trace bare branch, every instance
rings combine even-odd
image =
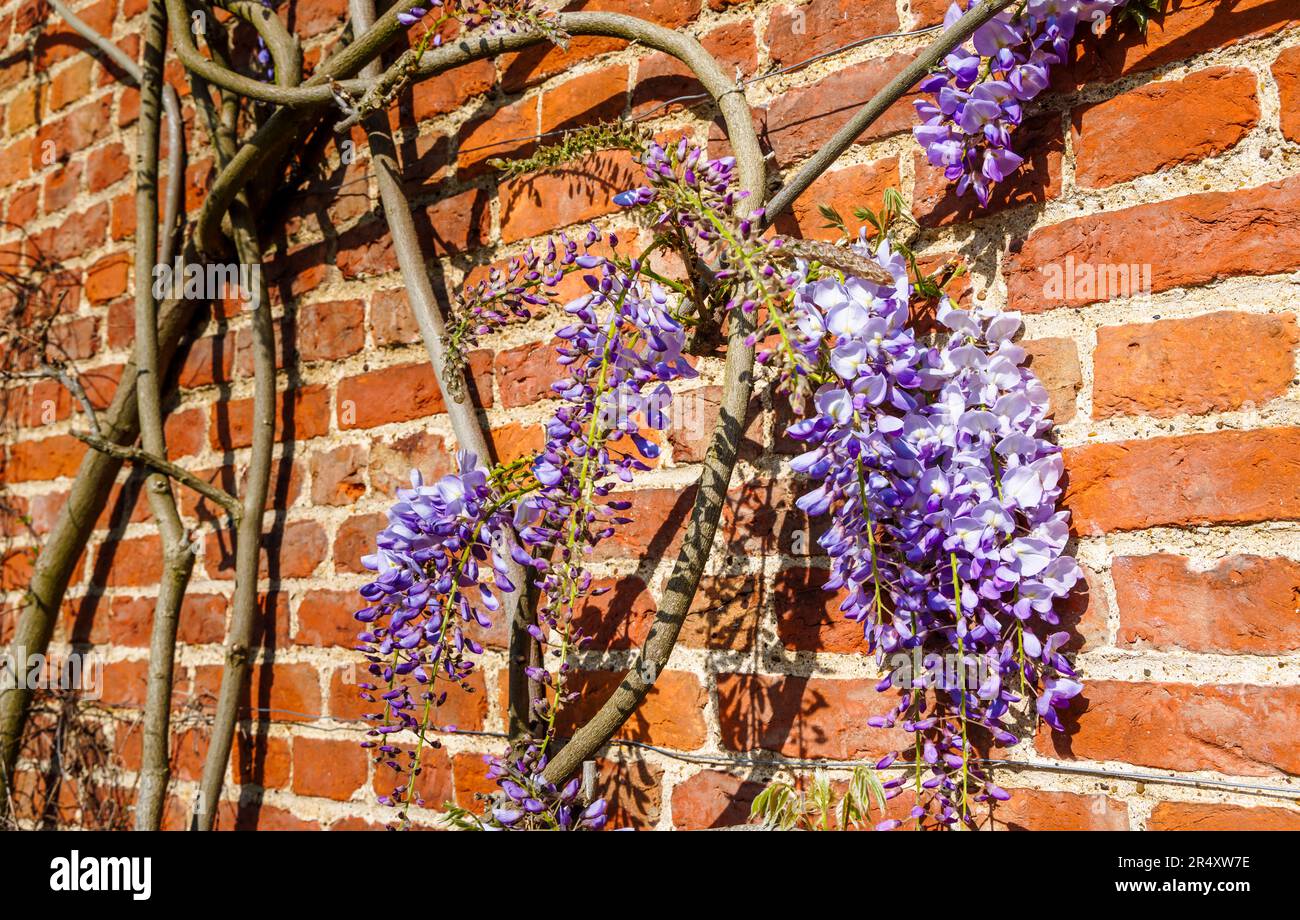
[[[188,28],[179,27],[172,30],[173,42],[178,55],[189,70],[199,75],[210,84],[243,97],[292,108],[313,107],[332,102],[333,96],[327,77],[320,72],[301,86],[272,85],[241,75],[202,55],[194,43],[192,34]],[[405,29],[396,16],[419,5],[422,0],[401,0],[380,18],[374,27],[338,55],[336,68],[348,76],[357,72],[366,62],[374,57]],[[169,13],[173,21],[179,23],[188,22],[185,0],[166,0]]]
[[[83,432],[73,431],[72,435],[95,450],[115,459],[145,466],[196,492],[222,508],[236,521],[242,516],[242,507],[238,499],[227,492],[174,463],[138,447],[126,446],[99,436]]]

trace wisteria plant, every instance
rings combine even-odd
[[[839,246],[773,234],[770,224],[862,131],[920,81],[916,138],[957,189],[987,203],[993,188],[1022,165],[1014,131],[1084,27],[1099,34],[1120,15],[1142,24],[1160,0],[981,0],[952,6],[937,37],[768,199],[770,181],[744,90],[692,36],[619,13],[554,11],[530,0],[400,0],[377,16],[374,0],[349,0],[349,36],[305,78],[301,46],[275,13],[276,1],[216,3],[232,15],[192,31],[187,0],[148,0],[140,65],[57,1],[48,3],[140,88],[135,317],[139,345],[101,428],[80,437],[93,448],[70,490],[67,506],[36,561],[15,638],[43,653],[72,574],[122,460],[148,468],[152,509],[171,534],[153,630],[142,791],[136,826],[158,827],[166,799],[171,688],[177,619],[194,560],[169,488],[180,483],[220,506],[236,528],[235,591],[222,682],[192,826],[214,825],[255,642],[260,541],[273,455],[276,353],[269,297],[259,290],[252,319],[255,431],[241,498],[167,461],[158,386],[194,310],[184,299],[158,303],[149,292],[152,267],[176,251],[199,263],[232,246],[242,263],[261,265],[257,213],[275,184],[253,178],[296,172],[291,155],[334,104],[344,113],[334,131],[363,126],[395,253],[460,447],[456,472],[400,490],[369,556],[358,648],[369,672],[359,691],[370,705],[364,746],[392,777],[380,797],[399,827],[411,827],[414,807],[442,807],[419,797],[427,750],[456,729],[442,709],[451,694],[470,692],[487,628],[508,621],[511,741],[485,768],[498,790],[483,807],[449,807],[444,819],[456,828],[581,830],[605,827],[610,807],[572,779],[577,763],[595,756],[642,699],[671,651],[714,539],[757,357],[796,413],[787,433],[804,446],[790,468],[809,482],[798,506],[829,525],[820,539],[843,614],[862,628],[863,653],[876,656],[891,703],[870,724],[903,729],[910,741],[877,764],[888,799],[912,792],[911,806],[879,827],[974,824],[974,804],[1006,798],[977,753],[991,744],[1012,745],[1035,719],[1060,729],[1058,711],[1082,689],[1065,655],[1057,608],[1081,576],[1066,550],[1067,514],[1058,510],[1062,458],[1050,439],[1046,392],[1026,368],[1017,315],[953,304],[892,231],[902,198]],[[607,146],[634,151],[645,180],[612,200],[650,230],[651,243],[638,253],[601,226],[552,236],[455,293],[446,316],[439,309],[400,174],[386,110],[404,86],[461,65],[580,35],[633,41],[677,59],[695,74],[725,125],[732,155],[712,156],[690,136],[670,140],[627,122],[577,129],[505,171],[538,172]],[[691,347],[725,330],[724,407],[704,461],[685,539],[654,630],[619,689],[570,738],[560,712],[574,700],[573,657],[589,640],[578,613],[595,593],[591,554],[638,513],[619,489],[654,462],[677,384],[696,375]],[[463,383],[465,356],[481,338],[542,308],[567,315],[554,346],[562,371],[540,451],[511,463],[493,464]],[[169,31],[215,154],[216,174],[190,229],[182,224],[184,132],[177,95],[162,80]],[[16,765],[31,694],[17,689],[0,694],[0,793]],[[910,320],[917,300],[937,297],[939,331],[921,334]],[[159,129],[164,108],[169,127],[167,203],[159,209]],[[840,825],[861,823],[869,812],[864,785]],[[560,299],[575,274],[587,285],[581,298]],[[408,48],[384,68],[378,56],[403,40]],[[168,214],[159,242],[154,214]],[[256,41],[232,41],[246,25]]]
[[[593,589],[584,558],[636,511],[613,491],[658,454],[643,429],[662,429],[671,410],[671,382],[695,375],[683,353],[687,328],[714,312],[719,319],[737,311],[760,318],[754,340],[800,416],[786,433],[807,448],[790,466],[817,484],[797,501],[802,510],[831,524],[819,541],[833,563],[826,589],[842,593],[842,614],[862,626],[864,652],[875,655],[884,675],[878,690],[897,693],[895,705],[866,721],[881,729],[901,726],[913,741],[875,766],[907,770],[883,784],[886,798],[913,790],[911,810],[878,826],[974,824],[973,804],[1008,797],[981,765],[976,742],[1015,745],[1014,715],[1025,707],[1060,730],[1058,711],[1083,689],[1061,650],[1068,639],[1055,610],[1082,577],[1078,564],[1066,553],[1068,514],[1059,510],[1061,453],[1048,439],[1047,392],[1026,367],[1017,314],[958,307],[939,291],[940,334],[925,338],[910,325],[912,301],[935,280],[912,275],[910,253],[892,240],[890,219],[868,214],[878,233],[837,249],[764,234],[763,210],[745,211],[732,158],[711,158],[687,139],[666,147],[637,135],[646,184],[615,196],[615,204],[645,214],[659,247],[676,249],[685,263],[709,265],[714,287],[705,303],[695,303],[693,288],[650,271],[647,256],[619,259],[617,238],[592,228],[580,240],[561,234],[463,291],[447,342],[458,360],[478,337],[553,302],[561,279],[579,270],[591,292],[562,307],[574,320],[557,332],[557,358],[570,374],[551,386],[561,401],[546,426],[547,445],[532,459],[487,470],[462,453],[461,472],[401,494],[368,565],[379,575],[366,589],[364,646],[379,683],[366,686],[367,698],[382,706],[372,733],[385,764],[410,777],[380,801],[405,809],[419,768],[419,748],[399,760],[392,735],[410,729],[423,745],[436,720],[439,671],[451,684],[463,680],[481,648],[464,631],[501,610],[498,594],[519,589],[504,578],[502,553],[528,568],[543,599],[529,631],[554,662],[528,671],[545,693],[530,701],[542,731],[502,757],[486,758],[502,792],[483,817],[453,808],[456,826],[595,828],[604,824],[605,804],[578,804],[576,779],[561,789],[540,777],[556,741],[556,714],[573,696],[567,685],[571,654],[587,641],[574,616]],[[962,194],[970,189],[986,204],[991,187],[1021,165],[1010,140],[1026,103],[1043,90],[1081,21],[1100,33],[1117,0],[1030,0],[984,24],[922,87],[935,100],[918,103],[917,138]],[[563,160],[541,152],[516,171]],[[603,127],[597,134],[610,147],[619,131]],[[954,3],[945,22],[951,27],[964,11]],[[588,144],[570,140],[558,146],[586,151]]]

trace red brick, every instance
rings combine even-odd
[[[455,798],[455,789],[452,761],[445,749],[426,746],[420,753],[420,770],[415,780],[413,791],[416,804],[435,809],[440,809]],[[374,792],[381,795],[391,795],[398,790],[405,796],[410,779],[409,773],[397,773],[385,764],[381,763],[376,765],[373,783]],[[403,767],[408,762],[403,758]]]
[[[1119,35],[1108,33],[1100,38],[1088,36],[1073,51],[1078,62],[1060,70],[1059,78],[1070,84],[1097,81],[1110,81],[1121,75],[1151,69],[1170,62],[1182,60],[1199,53],[1247,39],[1275,33],[1300,22],[1300,16],[1292,5],[1274,0],[1236,0],[1227,16],[1218,0],[1182,0],[1177,4],[1168,4],[1163,15],[1152,20],[1144,36],[1135,29]]]
[[[492,428],[488,433],[489,450],[499,463],[510,463],[525,457],[532,457],[543,451],[545,444],[545,434],[541,424],[535,422],[529,423],[512,422]]]
[[[502,56],[501,81],[507,92],[516,92],[525,87],[538,84],[555,75],[566,72],[579,62],[626,46],[625,42],[615,39],[581,36],[570,39],[567,50],[546,43],[516,54]],[[700,0],[675,0],[669,3],[662,0],[583,0],[568,5],[571,10],[625,13],[673,29],[678,29],[699,14]]]
[[[1232,431],[1088,445],[1066,450],[1067,482],[1064,501],[1071,511],[1073,528],[1082,535],[1169,525],[1246,523],[1300,518],[1300,468],[1293,460],[1300,445],[1300,429],[1278,428],[1253,431]]]
[[[826,679],[791,676],[769,676],[722,673],[717,678],[719,714],[723,746],[735,751],[767,750],[798,758],[859,759],[868,756],[878,756],[896,748],[902,732],[870,728],[866,723],[868,715],[884,713],[893,706],[893,698],[874,689],[875,681]]]
[[[459,66],[452,72],[430,79],[414,81],[411,87],[411,112],[415,121],[420,122],[451,112],[473,97],[485,93],[490,90],[495,80],[495,67],[492,61],[481,60]]]
[[[328,540],[321,526],[314,521],[296,521],[263,535],[263,549],[259,562],[259,578],[305,578],[311,576],[328,553]],[[216,579],[232,579],[235,575],[235,559],[229,531],[209,534],[206,541],[205,566],[209,576]]]
[[[88,159],[87,170],[87,180],[89,191],[93,193],[102,191],[131,175],[131,161],[122,143],[114,143],[93,152]]]
[[[684,646],[733,651],[751,651],[757,647],[759,639],[759,612],[761,596],[755,575],[720,576],[706,575],[702,578],[683,625],[679,640]]]
[[[660,114],[699,104],[702,100],[680,98],[701,95],[707,97],[703,86],[688,67],[675,57],[662,53],[655,53],[643,58],[638,64],[632,99],[632,113],[634,117],[645,117],[652,113]],[[718,62],[726,74],[740,73],[747,75],[756,72],[757,51],[752,21],[743,20],[715,28],[700,38],[700,43]]]
[[[1064,306],[1080,306],[1108,298],[1104,284],[1068,288],[1064,273],[1072,268],[1078,277],[1086,266],[1095,274],[1150,259],[1151,293],[1181,287],[1198,285],[1228,277],[1290,272],[1300,265],[1300,179],[1295,178],[1237,192],[1210,192],[1066,221],[1037,230],[1009,256],[1007,272],[1009,308],[1033,313]],[[1158,253],[1178,252],[1178,258],[1155,258]]]
[[[867,223],[855,217],[854,210],[865,207],[879,214],[882,207],[884,192],[890,188],[897,190],[900,185],[897,159],[891,158],[872,163],[849,167],[822,175],[793,204],[790,212],[777,218],[776,227],[780,233],[804,239],[837,240],[841,237],[840,231],[826,226],[827,221],[818,208],[823,205],[830,205],[840,214],[849,230],[851,238],[856,239],[858,228]]]
[[[996,830],[1123,831],[1130,830],[1127,809],[1123,803],[1100,794],[1088,795],[1027,789],[1012,789],[1010,801],[996,803],[996,807],[976,816],[983,828]]]
[[[274,664],[260,663],[252,666],[249,679],[241,694],[241,713],[243,718],[251,718],[255,721],[301,722],[317,720],[322,711],[317,667],[307,664]],[[196,668],[196,683],[203,687],[219,688],[222,668],[217,665],[205,665]]]
[[[543,399],[556,398],[550,383],[569,375],[567,369],[558,363],[558,356],[553,342],[544,342],[523,345],[498,352],[495,358],[495,374],[500,391],[503,408],[517,408]]]
[[[336,571],[343,571],[360,573],[366,571],[361,564],[361,557],[375,552],[375,534],[386,526],[387,518],[385,514],[375,513],[352,517],[344,521],[339,527],[334,545],[333,554]]]
[[[627,65],[617,65],[584,74],[547,89],[541,98],[541,133],[547,133],[599,121],[610,121],[621,115],[626,107],[629,74]]]
[[[164,430],[168,457],[173,460],[183,457],[196,455],[201,452],[207,440],[207,414],[202,408],[193,408],[173,413],[167,417]]]
[[[608,828],[653,829],[658,822],[662,806],[662,790],[663,770],[640,759],[617,760],[603,758],[597,760],[596,795],[610,803]]]
[[[44,183],[43,209],[46,214],[53,214],[72,205],[81,193],[81,181],[83,174],[83,167],[80,161],[64,164],[46,176]]]
[[[694,504],[695,486],[685,489],[664,489],[644,490],[619,495],[619,499],[632,501],[631,513],[626,515],[634,520],[618,527],[612,536],[600,542],[595,549],[595,558],[630,558],[647,559],[676,555]]]
[[[1162,417],[1230,410],[1262,403],[1283,394],[1294,377],[1296,343],[1300,340],[1294,316],[1288,314],[1256,315],[1223,311],[1189,319],[1164,320],[1156,323],[1101,327],[1098,331],[1094,363],[1094,418],[1125,414],[1141,414]]]
[[[454,688],[449,691],[445,702],[433,712],[432,723],[442,729],[452,725],[460,729],[477,731],[483,729],[487,711],[484,677],[481,670],[475,670],[467,682],[472,692]],[[330,715],[336,719],[361,720],[366,713],[377,711],[383,707],[360,699],[357,682],[373,682],[374,678],[365,671],[363,663],[358,663],[355,668],[347,668],[334,671],[330,680]]]
[[[1278,86],[1281,100],[1281,110],[1280,115],[1282,131],[1289,140],[1300,142],[1300,47],[1293,47],[1282,52],[1273,65],[1273,74]]]
[[[439,383],[427,361],[419,361],[345,378],[338,386],[338,422],[340,429],[371,428],[390,423],[425,417],[445,412],[446,407]],[[491,355],[485,352],[471,354],[467,380],[475,406],[490,408],[493,403],[490,379]],[[400,393],[401,399],[392,398]]]
[[[846,124],[856,112],[910,62],[910,55],[897,54],[885,59],[846,66],[810,86],[787,90],[770,103],[766,116],[767,133],[781,163],[788,163],[819,149],[828,138]],[[915,120],[914,95],[909,93],[893,105],[870,127],[857,138],[860,143],[909,130]]]
[[[336,360],[360,351],[365,345],[364,316],[364,303],[358,299],[314,304],[299,308],[296,318],[296,344],[299,357],[303,361]]]
[[[486,161],[496,158],[509,159],[527,156],[536,148],[536,142],[532,139],[538,132],[538,98],[530,97],[506,105],[485,116],[472,120],[462,128],[458,149],[458,166],[463,173],[474,174],[486,169]]]
[[[283,738],[267,736],[263,734],[251,738],[246,731],[238,731],[236,735],[234,748],[232,752],[232,775],[236,784],[260,786],[265,789],[282,789],[289,783],[292,758],[291,743]]]
[[[355,590],[342,591],[334,590],[313,590],[306,593],[299,603],[297,614],[298,629],[294,636],[294,642],[301,645],[350,648],[354,646],[360,627],[353,614],[366,605]]]
[[[321,385],[309,385],[289,391],[277,393],[275,415],[276,441],[300,441],[327,434],[329,430],[329,389]],[[237,449],[251,445],[254,423],[252,397],[213,404],[211,408],[210,444],[214,450]]]
[[[162,570],[163,562],[161,541],[156,535],[105,542],[100,548],[96,560],[96,570],[103,574],[105,584],[110,587],[132,587],[153,585],[157,583]]]
[[[198,645],[219,643],[225,638],[226,618],[229,603],[227,599],[219,595],[199,595],[191,592],[186,595],[183,601],[178,629],[178,640],[183,643]]]
[[[1073,141],[1076,158],[1076,181],[1083,187],[1099,188],[1148,175],[1179,164],[1197,161],[1229,150],[1253,129],[1259,118],[1255,75],[1248,70],[1219,67],[1197,72],[1182,80],[1146,84],[1107,101],[1078,109],[1073,113]]]
[[[1300,811],[1281,807],[1242,807],[1213,803],[1159,802],[1153,810],[1147,824],[1148,830],[1207,831],[1300,831]]]
[[[1116,558],[1111,567],[1120,614],[1119,645],[1216,653],[1287,654],[1300,648],[1300,618],[1296,617],[1300,593],[1300,565],[1287,559],[1237,555],[1228,557],[1207,571],[1193,571],[1186,557],[1161,554],[1149,556]]]
[[[434,254],[440,256],[453,256],[468,253],[486,244],[490,236],[490,195],[485,189],[470,189],[431,204],[424,212],[427,219],[427,226],[421,228]]]
[[[821,651],[851,654],[865,652],[863,625],[846,619],[839,607],[847,594],[843,591],[831,592],[822,587],[831,574],[824,568],[805,569],[789,569],[778,573],[774,591],[778,620],[778,634],[785,648],[797,651]]]
[[[420,333],[405,290],[404,289],[377,291],[372,296],[370,307],[370,323],[376,344],[380,346],[410,344],[420,341]]]
[[[748,823],[751,802],[763,788],[763,784],[714,770],[704,770],[673,786],[672,795],[673,826],[680,830],[693,830],[739,826]]]
[[[660,673],[645,698],[615,735],[616,738],[636,740],[684,751],[694,750],[702,746],[708,738],[703,716],[706,692],[694,674],[682,671],[665,671]],[[557,721],[564,725],[559,731],[566,736],[594,715],[623,680],[623,671],[573,671],[570,678],[570,688],[580,694],[576,700],[561,710]]]
[[[312,479],[312,502],[317,505],[351,505],[363,496],[366,490],[363,473],[368,463],[368,448],[364,445],[345,444],[330,450],[318,450],[311,455],[310,464]]]
[[[108,641],[115,645],[131,647],[148,647],[155,604],[154,598],[118,596],[111,599],[110,603],[108,629]]]
[[[369,472],[371,489],[377,494],[392,495],[399,489],[409,487],[411,470],[419,468],[426,481],[433,481],[453,471],[454,455],[447,442],[439,435],[425,431],[418,431],[386,441],[373,441],[370,448]]]
[[[299,818],[286,810],[265,804],[257,800],[242,801],[236,808],[231,802],[223,803],[220,816],[216,825],[217,829],[225,828],[240,831],[310,831],[319,830],[320,826],[317,821]]]
[[[513,178],[500,185],[502,241],[507,243],[542,235],[552,230],[591,220],[618,209],[611,201],[614,195],[636,184],[636,169],[630,154],[623,151],[595,153],[556,170]]]
[[[1059,425],[1070,421],[1076,414],[1077,394],[1082,385],[1081,368],[1075,343],[1072,339],[1063,337],[1031,340],[1024,340],[1019,343],[1026,351],[1029,358],[1028,367],[1048,391],[1050,403],[1050,413],[1055,423]]]
[[[1091,680],[1063,718],[1067,732],[1054,733],[1044,725],[1035,742],[1044,755],[1100,761],[1114,761],[1178,771],[1211,770],[1234,775],[1268,775],[1300,773],[1300,742],[1292,732],[1280,730],[1300,717],[1300,687],[1259,687],[1244,685],[1155,684]]]
[[[634,575],[618,579],[595,579],[592,584],[593,591],[607,589],[606,593],[596,596],[590,595],[579,604],[574,619],[579,629],[590,641],[583,648],[594,650],[628,649],[642,644],[649,632],[658,608],[643,579]]]
[[[846,42],[848,36],[872,35],[897,31],[899,20],[895,4],[886,0],[813,0],[801,6],[782,5],[772,10],[765,38],[774,65],[783,66],[838,48]]]
[[[323,797],[346,802],[366,781],[368,769],[366,753],[352,740],[337,741],[300,737],[293,741],[293,792],[299,795]]]

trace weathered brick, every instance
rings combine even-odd
[[[1300,741],[1293,732],[1279,730],[1300,718],[1300,687],[1260,687],[1245,685],[1210,685],[1134,683],[1091,680],[1063,718],[1067,732],[1055,733],[1043,725],[1034,743],[1044,755],[1102,761],[1116,761],[1177,771],[1212,770],[1235,775],[1267,775],[1300,773]]]
[[[986,812],[977,812],[977,818],[984,829],[1008,830],[1119,831],[1129,830],[1128,812],[1123,803],[1100,794],[1086,795],[1030,789],[1013,789],[1010,801],[996,803],[995,807]]]
[[[611,200],[614,195],[636,184],[636,168],[629,153],[622,151],[595,153],[555,170],[513,178],[501,184],[501,238],[507,243],[541,235],[555,229],[590,220],[618,209]]]
[[[766,132],[782,164],[797,159],[821,147],[829,137],[846,124],[856,112],[910,62],[910,56],[898,54],[887,58],[846,66],[810,86],[788,90],[771,102],[766,113]],[[888,108],[885,113],[856,139],[860,142],[878,139],[910,129],[914,120],[913,94],[908,94]]]
[[[329,740],[300,737],[295,739],[293,746],[293,770],[292,791],[299,795],[323,797],[346,802],[365,782],[368,770],[368,759],[365,751],[349,740]]]
[[[1156,804],[1146,825],[1148,830],[1205,831],[1300,831],[1300,811],[1281,807],[1242,807],[1223,804],[1209,803],[1161,802]]]
[[[337,404],[338,424],[341,429],[369,428],[446,412],[446,406],[439,383],[427,361],[418,361],[346,378],[339,384]],[[493,405],[491,382],[491,355],[485,352],[476,352],[470,356],[467,381],[473,403],[483,409]]]
[[[847,35],[866,35],[887,33],[897,30],[899,22],[895,4],[886,0],[813,0],[801,6],[781,5],[772,10],[765,37],[774,65],[784,66],[840,47],[845,43]]]
[[[302,645],[329,647],[333,646],[350,648],[355,645],[360,626],[352,615],[365,605],[355,590],[310,590],[302,597],[297,610],[297,630],[294,636],[294,643]]]
[[[1290,141],[1300,141],[1300,47],[1293,47],[1282,52],[1274,63],[1272,70],[1277,83],[1281,100],[1280,120],[1283,133]]]
[[[881,755],[896,748],[904,732],[870,728],[865,722],[870,714],[882,714],[892,706],[892,699],[875,691],[874,681],[722,673],[717,678],[719,716],[723,746],[736,751],[769,750],[791,757],[822,757],[836,759],[854,759]]]
[[[681,830],[694,830],[737,826],[747,824],[752,801],[764,787],[761,783],[713,770],[703,770],[674,786],[672,793],[672,811],[674,827]]]
[[[882,207],[884,192],[890,188],[898,189],[900,185],[897,159],[892,158],[871,163],[853,166],[823,174],[793,204],[789,212],[778,217],[775,223],[778,232],[804,239],[837,240],[841,231],[827,226],[828,222],[818,208],[824,205],[832,206],[843,218],[852,239],[856,239],[858,228],[867,224],[854,216],[855,209],[865,207],[879,214]]]
[[[1193,570],[1187,557],[1164,554],[1116,558],[1111,567],[1120,617],[1119,645],[1169,650],[1176,649],[1215,653],[1287,654],[1300,648],[1300,565],[1288,559],[1238,555],[1227,557],[1208,570]]]
[[[1141,292],[1130,267],[1136,266],[1144,283],[1149,272],[1151,293],[1208,283],[1222,278],[1287,272],[1300,266],[1300,179],[1288,179],[1237,192],[1210,192],[1068,220],[1036,230],[1018,247],[1013,247],[1007,269],[1009,308],[1031,313],[1067,306],[1077,306]]]
[[[1265,402],[1283,393],[1293,380],[1298,335],[1295,317],[1289,314],[1255,315],[1223,311],[1189,319],[1163,320],[1157,323],[1102,327],[1098,331],[1094,362],[1093,416],[1099,418],[1123,414],[1141,414],[1162,417],[1230,410]]]
[[[1252,431],[1232,431],[1087,445],[1065,450],[1067,476],[1064,503],[1072,512],[1072,527],[1082,535],[1169,525],[1248,522],[1300,519],[1300,467],[1292,461],[1300,444],[1300,429],[1277,428]]]
[[[1147,84],[1103,102],[1073,112],[1073,142],[1076,155],[1076,181],[1084,187],[1099,188],[1131,180],[1180,164],[1198,161],[1230,149],[1252,130],[1259,118],[1259,105],[1255,95],[1256,77],[1249,70],[1218,67],[1197,72],[1182,80]]]
[[[327,434],[329,429],[329,389],[320,385],[308,385],[286,392],[277,393],[274,417],[276,441],[300,441]],[[212,404],[210,409],[211,417],[209,439],[213,450],[231,450],[249,446],[252,442],[254,423],[254,402],[251,397]]]
[[[1082,372],[1075,343],[1072,339],[1062,337],[1024,340],[1019,343],[1027,352],[1029,368],[1048,391],[1052,420],[1059,425],[1068,422],[1075,417],[1077,394],[1082,385]]]
[[[695,750],[705,743],[707,736],[703,715],[706,693],[695,674],[682,671],[663,671],[658,676],[646,697],[616,734],[616,738],[632,739],[685,751]],[[561,710],[557,722],[564,724],[561,733],[567,735],[594,715],[623,679],[623,671],[573,671],[571,675],[570,688],[580,694],[576,700]]]

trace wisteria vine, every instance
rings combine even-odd
[[[1082,578],[1078,563],[1066,553],[1069,514],[1057,510],[1063,461],[1050,439],[1047,392],[1025,366],[1018,315],[957,306],[941,296],[937,317],[943,332],[922,338],[909,324],[912,301],[931,280],[911,277],[915,262],[885,233],[838,248],[764,234],[764,212],[745,213],[731,158],[711,158],[689,139],[663,146],[639,134],[646,184],[614,196],[616,205],[646,214],[655,242],[637,257],[622,257],[617,236],[592,228],[575,238],[561,232],[464,288],[455,300],[446,346],[455,365],[481,337],[556,303],[562,280],[579,271],[590,292],[562,307],[571,320],[556,333],[558,361],[569,374],[551,386],[559,402],[545,425],[546,444],[535,456],[491,468],[462,452],[459,472],[400,492],[372,556],[360,644],[372,676],[361,692],[375,707],[366,744],[399,780],[379,801],[398,810],[398,827],[410,823],[424,751],[456,728],[437,719],[451,684],[465,687],[483,649],[473,636],[502,609],[501,596],[519,590],[505,572],[507,555],[530,572],[541,599],[528,630],[547,659],[526,672],[542,693],[530,702],[536,732],[485,762],[499,791],[482,814],[450,805],[446,814],[457,828],[599,830],[609,819],[605,800],[584,801],[575,779],[560,788],[542,775],[558,736],[557,713],[576,696],[569,686],[572,655],[588,641],[575,614],[596,590],[587,560],[596,546],[630,520],[631,505],[615,491],[659,453],[652,433],[666,427],[674,383],[696,375],[684,353],[690,329],[740,310],[759,318],[753,342],[800,417],[787,431],[805,447],[791,467],[817,484],[797,501],[802,511],[831,522],[819,541],[832,563],[826,589],[843,593],[841,611],[857,624],[885,674],[877,689],[898,694],[896,703],[868,723],[909,732],[912,742],[876,765],[907,769],[883,785],[889,799],[914,788],[909,822],[974,825],[972,804],[1009,798],[981,765],[980,748],[1018,743],[1017,717],[1030,715],[1060,730],[1059,711],[1083,689],[1062,650],[1067,640],[1055,609]],[[1097,26],[1124,0],[1028,0],[982,27],[925,82],[916,137],[961,193],[973,188],[980,201],[1022,162],[1009,145],[1026,103],[1042,91],[1081,21]],[[649,267],[651,250],[674,249],[688,268],[684,282],[662,276]],[[412,25],[428,13],[419,7],[402,15]],[[948,24],[964,12],[954,3]]]

